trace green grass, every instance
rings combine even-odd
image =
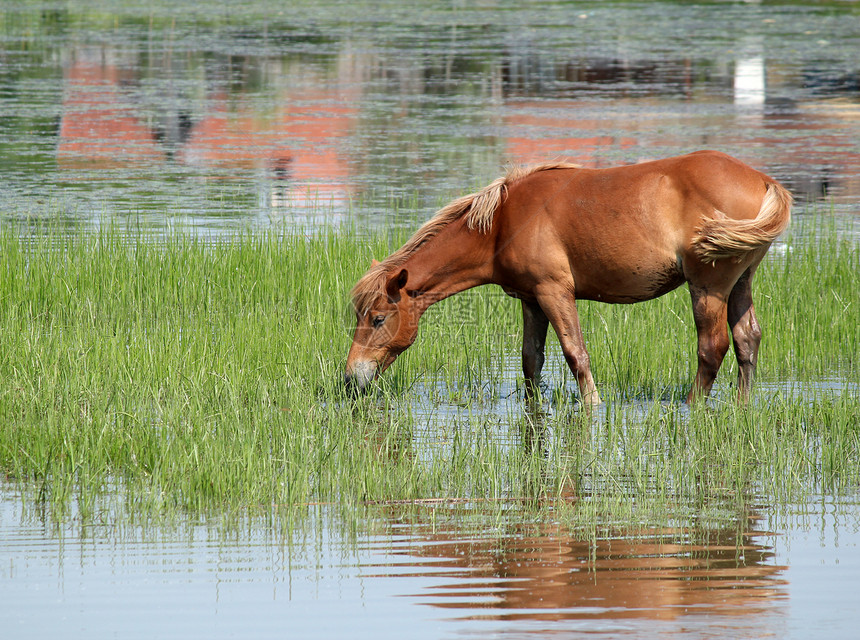
[[[550,339],[543,406],[529,410],[521,396],[519,305],[490,287],[444,301],[427,312],[418,342],[387,372],[374,394],[353,401],[342,392],[342,371],[353,328],[347,292],[373,258],[387,255],[405,236],[360,238],[342,231],[306,238],[273,231],[206,243],[183,235],[126,238],[109,228],[92,235],[44,237],[29,243],[6,231],[0,242],[0,470],[58,518],[74,514],[84,519],[170,517],[175,514],[267,512],[329,501],[350,509],[364,503],[443,498],[543,510],[585,523],[631,523],[679,517],[710,519],[761,498],[783,504],[822,492],[836,492],[860,483],[860,362],[860,254],[856,240],[842,239],[832,227],[812,241],[789,237],[786,258],[764,263],[753,290],[765,336],[758,369],[761,386],[749,408],[738,408],[732,400],[735,371],[730,354],[720,374],[714,400],[691,411],[679,404],[693,375],[695,340],[686,288],[652,302],[630,306],[582,304],[582,318],[596,379],[607,405],[591,415],[579,409],[556,342]],[[824,380],[836,380],[837,391],[823,389]]]

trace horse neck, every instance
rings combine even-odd
[[[456,220],[425,243],[401,265],[409,272],[407,289],[413,296],[421,314],[434,303],[464,290],[490,282],[492,274],[492,256],[494,243],[491,230],[488,234],[468,229],[463,220]]]

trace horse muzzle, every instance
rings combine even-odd
[[[345,384],[348,389],[356,391],[364,391],[368,386],[376,377],[378,373],[378,366],[376,362],[372,361],[364,361],[347,367],[344,377]]]

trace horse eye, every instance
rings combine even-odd
[[[373,328],[377,328],[381,326],[384,322],[385,320],[385,316],[383,315],[378,315],[373,318],[372,323]]]

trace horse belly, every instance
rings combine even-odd
[[[576,298],[615,303],[633,303],[652,299],[661,296],[683,284],[685,280],[680,260],[674,257],[664,256],[660,260],[619,262],[620,261],[593,261],[584,268],[573,268],[575,292]]]

